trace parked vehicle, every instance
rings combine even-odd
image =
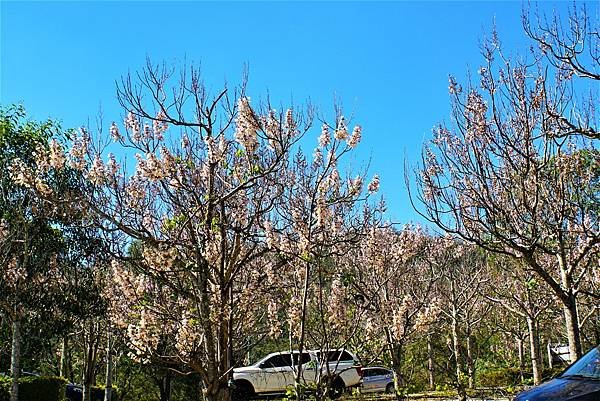
[[[373,367],[365,367],[362,369],[363,375],[362,383],[360,389],[361,394],[362,393],[381,392],[394,393],[394,385],[393,370],[383,367],[375,366]]]
[[[81,401],[83,398],[83,386],[71,383],[66,384],[66,400],[69,401]]]
[[[321,383],[327,382],[329,386],[329,398],[338,398],[346,389],[359,386],[361,382],[362,369],[355,355],[345,350],[332,350],[323,355],[321,351],[309,350],[301,352],[296,351],[286,351],[269,354],[254,364],[249,366],[233,369],[232,396],[234,400],[245,400],[252,397],[285,394],[286,390],[294,386],[299,366],[301,367],[301,382],[308,386],[314,385],[321,377]]]
[[[596,401],[600,400],[600,345],[591,350],[566,369],[565,371],[554,379],[534,387],[521,393],[514,398],[514,401]]]

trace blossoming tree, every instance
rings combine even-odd
[[[439,311],[438,300],[433,292],[436,275],[427,259],[429,238],[427,234],[418,228],[408,226],[399,231],[389,226],[372,226],[357,248],[351,251],[344,262],[350,267],[354,277],[352,285],[363,300],[362,305],[365,310],[362,319],[366,350],[374,359],[388,352],[396,379],[396,383],[399,388],[407,385],[404,374],[406,346],[420,336],[425,336],[431,325],[436,321]]]
[[[281,321],[276,317],[286,311],[285,328],[289,336],[289,345],[291,349],[305,350],[307,346],[324,351],[346,347],[355,334],[362,311],[354,299],[348,275],[351,271],[344,266],[344,255],[359,244],[360,238],[365,235],[369,221],[380,214],[379,208],[368,204],[367,199],[379,189],[379,179],[377,175],[365,186],[365,173],[352,177],[348,173],[344,174],[343,160],[361,142],[362,128],[357,125],[350,130],[341,110],[337,109],[334,123],[323,122],[319,139],[311,160],[299,152],[291,159],[282,174],[282,187],[274,210],[264,222],[267,245],[274,255],[267,274],[269,285],[276,289],[269,301],[270,321],[274,323],[273,333],[280,333],[282,328],[276,325]],[[316,381],[316,394],[321,397],[328,393],[333,396],[339,396],[343,390],[343,384],[330,372],[320,372]],[[303,367],[299,365],[295,367],[297,396],[302,397]],[[323,366],[327,366],[328,352],[321,352]]]
[[[356,235],[354,205],[362,192],[362,176],[344,183],[337,168],[337,160],[357,145],[362,134],[359,126],[349,133],[342,116],[338,115],[335,123],[324,128],[319,151],[329,152],[308,167],[301,153],[293,157],[292,148],[312,124],[312,111],[309,107],[304,114],[297,108],[278,113],[267,103],[253,107],[243,85],[233,90],[225,88],[212,96],[202,84],[198,70],[183,71],[178,79],[174,79],[172,70],[149,63],[135,82],[128,75],[118,87],[119,100],[127,112],[123,125],[112,122],[109,133],[116,145],[93,139],[86,128],[73,134],[71,150],[62,157],[92,185],[87,192],[52,197],[54,204],[71,203],[88,216],[112,239],[114,256],[111,285],[107,286],[111,314],[115,324],[124,329],[135,357],[142,361],[157,358],[172,361],[201,376],[205,398],[212,400],[227,399],[232,368],[243,356],[248,346],[248,334],[265,332],[266,313],[272,313],[273,308],[263,308],[271,297],[263,276],[273,262],[275,249],[283,256],[291,275],[301,277],[301,318],[292,324],[300,326],[300,344],[304,343],[306,316],[309,295],[320,278],[313,266],[335,253],[340,254],[344,244]],[[23,184],[35,189],[39,178],[24,165],[21,170]],[[120,160],[106,150],[118,146],[125,157]],[[273,231],[278,233],[284,247],[273,247]],[[135,169],[126,165],[127,156],[134,154]],[[379,183],[377,178],[368,186],[371,193],[376,191]],[[334,130],[334,140],[330,139],[328,129]],[[321,294],[319,308],[326,306]]]
[[[547,96],[551,75],[545,74],[535,54],[533,64],[522,61],[512,62],[503,59],[495,35],[484,47],[485,65],[479,69],[480,81],[463,90],[452,77],[449,88],[453,99],[454,127],[441,125],[434,130],[434,139],[424,147],[422,161],[416,172],[417,192],[413,197],[423,207],[418,210],[429,220],[447,232],[455,234],[490,251],[512,256],[521,260],[547,284],[560,301],[564,311],[565,327],[573,361],[582,353],[577,305],[581,285],[592,268],[600,243],[600,234],[597,215],[599,153],[579,137],[560,138],[570,133],[548,110],[562,110],[573,105],[570,100]],[[570,78],[557,70],[553,76],[559,94]],[[497,56],[503,63],[494,63]]]
[[[494,265],[496,269],[492,275],[493,284],[486,295],[487,299],[499,304],[507,311],[525,321],[529,338],[529,350],[534,384],[538,385],[541,381],[542,360],[539,338],[539,329],[541,317],[553,306],[555,302],[548,288],[540,285],[536,278],[535,273],[523,268],[518,261],[504,257],[495,258]]]

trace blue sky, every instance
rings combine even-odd
[[[403,180],[403,160],[417,161],[423,141],[430,137],[431,129],[437,122],[449,120],[448,73],[464,81],[469,70],[476,71],[482,60],[477,46],[483,35],[490,30],[494,19],[504,46],[510,51],[524,50],[530,45],[521,28],[521,2],[200,2],[86,2],[13,2],[0,0],[1,38],[0,102],[4,105],[22,102],[34,119],[56,118],[66,127],[77,127],[94,121],[101,106],[106,123],[122,120],[122,112],[115,98],[115,82],[120,76],[143,66],[146,56],[172,65],[186,61],[200,64],[208,87],[216,90],[226,81],[231,84],[239,82],[244,63],[250,65],[249,96],[257,100],[269,93],[273,104],[301,103],[308,99],[326,113],[332,112],[334,99],[338,99],[347,114],[363,127],[363,141],[352,162],[356,167],[370,162],[370,173],[380,175],[391,218],[400,223],[419,220],[409,204]],[[538,6],[550,12],[554,9],[565,15],[572,3],[545,1]],[[311,155],[318,133],[318,128],[309,137],[305,151]],[[597,2],[591,4],[597,16],[599,6]]]

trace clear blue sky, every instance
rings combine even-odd
[[[478,47],[482,35],[490,31],[494,19],[504,45],[510,50],[521,50],[530,45],[520,26],[522,2],[219,2],[9,2],[1,0],[1,74],[0,101],[3,105],[22,102],[34,119],[56,118],[66,127],[77,127],[94,121],[101,105],[106,122],[122,120],[122,113],[115,99],[115,81],[122,75],[140,68],[147,57],[173,64],[185,60],[200,63],[208,86],[217,89],[226,81],[233,84],[239,81],[243,65],[248,62],[250,72],[249,95],[257,100],[268,91],[274,104],[299,103],[308,98],[322,110],[329,113],[335,97],[363,128],[363,139],[354,164],[371,159],[370,173],[379,173],[392,220],[402,223],[419,220],[409,205],[403,179],[403,160],[417,161],[423,141],[430,137],[431,129],[438,121],[449,121],[448,74],[453,74],[464,81],[468,69],[475,71],[482,61]],[[573,3],[545,1],[539,7],[549,11],[555,9],[564,15]],[[310,155],[318,134],[316,130],[306,150]],[[590,2],[591,11],[597,15],[599,2]]]

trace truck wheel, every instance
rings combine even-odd
[[[338,377],[331,383],[330,388],[328,394],[329,398],[334,399],[341,397],[345,390],[345,384],[343,380]]]
[[[240,382],[235,382],[231,389],[231,401],[246,401],[250,399],[254,392],[251,384],[242,381]]]

